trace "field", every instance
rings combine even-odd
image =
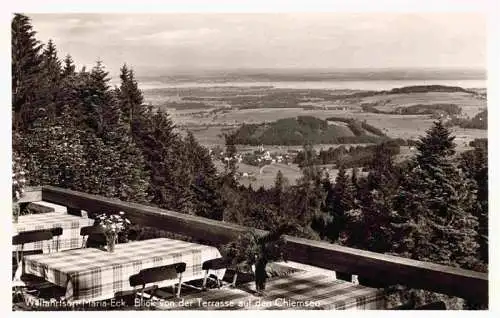
[[[479,109],[486,107],[486,101],[473,96],[470,94],[458,92],[457,93],[435,92],[428,93],[416,93],[404,94],[384,95],[380,95],[363,98],[361,103],[373,103],[377,109],[386,112],[395,110],[397,107],[401,107],[419,104],[455,104],[462,108],[462,113],[466,116],[472,117],[477,114]]]
[[[472,117],[486,108],[486,100],[474,93],[454,92],[440,92],[385,94],[373,94],[356,90],[300,89],[279,89],[268,86],[240,87],[225,86],[215,87],[196,87],[147,90],[144,93],[146,101],[167,111],[182,134],[190,130],[200,143],[209,147],[224,146],[223,134],[235,131],[242,123],[251,124],[270,123],[280,119],[301,116],[311,116],[323,119],[330,117],[352,118],[372,125],[391,138],[416,139],[423,135],[435,119],[430,115],[385,114],[369,112],[363,109],[360,105],[370,105],[381,111],[390,112],[398,108],[414,105],[455,104],[461,108],[463,117]],[[255,188],[262,186],[268,187],[273,184],[277,171],[281,170],[292,184],[300,175],[300,169],[293,165],[274,164],[266,167],[261,171],[256,167],[240,164],[239,171],[243,173],[253,173],[255,180],[244,177],[239,181],[243,184],[251,184]],[[469,149],[468,143],[476,138],[487,138],[487,130],[452,128],[458,151]],[[285,153],[291,150],[300,150],[303,146],[287,146],[273,145],[264,147],[271,152]],[[413,156],[414,151],[407,147],[401,147],[401,153],[396,160],[402,160]],[[237,145],[238,152],[255,151],[257,146]],[[317,150],[340,145],[314,145]],[[485,90],[475,90],[485,95]]]
[[[240,183],[247,186],[251,184],[254,189],[258,189],[260,187],[268,188],[273,186],[278,171],[281,171],[288,180],[289,180],[290,184],[294,184],[302,175],[300,169],[297,165],[293,164],[289,165],[283,164],[273,164],[265,166],[260,169],[256,167],[243,164],[239,164],[239,169],[242,173],[249,172],[253,172],[256,180],[251,180],[251,178],[244,177],[240,179]]]
[[[302,111],[299,109],[295,109],[285,112],[279,109],[253,109],[242,111],[237,110],[228,114],[232,121],[240,119],[244,122],[244,118],[252,118],[257,122],[256,118],[262,119],[260,122],[306,114],[324,119],[334,116],[364,120],[369,124],[381,129],[388,136],[394,138],[415,139],[423,135],[428,128],[431,127],[434,120],[430,116],[422,115],[393,115],[366,113],[357,112],[353,113],[325,111]],[[226,125],[220,125],[221,121],[213,121],[210,127],[197,126],[191,123],[184,128],[192,131],[195,136],[202,144],[211,146],[218,145],[224,145],[224,140],[221,134],[232,130]],[[457,134],[457,138],[465,142],[471,141],[476,138],[487,138],[487,130],[453,128],[453,131]],[[233,130],[238,126],[233,125]]]

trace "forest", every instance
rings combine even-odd
[[[352,168],[357,167],[366,167],[370,165],[373,160],[378,148],[383,147],[391,157],[400,154],[400,144],[405,141],[399,142],[396,140],[391,140],[379,145],[365,145],[346,147],[343,145],[336,148],[331,147],[326,150],[321,149],[317,154],[314,150],[311,152],[309,160],[312,160],[315,164],[322,165],[332,164],[336,167]],[[300,151],[294,159],[294,163],[296,163],[302,167],[306,162],[305,151]]]
[[[464,128],[481,129],[485,130],[487,129],[488,119],[488,114],[487,110],[483,110],[472,118],[468,119],[456,118],[452,118],[447,124],[447,126],[453,126],[455,125]]]
[[[189,132],[186,136],[179,135],[168,113],[146,105],[132,66],[124,64],[119,73],[120,84],[114,88],[109,84],[110,76],[101,60],[91,67],[77,70],[71,56],[60,57],[53,41],[43,44],[38,39],[28,16],[16,14],[12,21],[12,142],[13,160],[27,171],[27,185],[51,185],[122,200],[150,205],[183,213],[269,230],[284,222],[292,222],[297,225],[294,235],[392,255],[479,271],[488,271],[488,162],[487,141],[476,142],[473,149],[461,154],[455,152],[454,136],[439,120],[415,142],[417,153],[412,159],[398,165],[393,159],[394,147],[385,143],[375,146],[367,164],[367,176],[360,176],[355,168],[350,175],[339,161],[339,172],[334,182],[318,167],[311,145],[304,144],[301,161],[302,177],[293,185],[281,173],[277,174],[274,186],[270,189],[254,189],[241,186],[235,181],[236,162],[228,159],[223,173],[217,173],[209,153]],[[464,303],[454,298],[419,290],[404,290],[401,297],[420,297],[445,299],[451,308],[477,308],[477,304]],[[234,158],[240,136],[226,135],[225,157]],[[312,130],[329,130],[323,122],[307,118],[301,120]],[[336,152],[326,151],[323,161],[335,161]],[[274,130],[271,136],[281,136],[282,130]],[[310,143],[319,141],[313,138]]]
[[[405,107],[399,107],[392,111],[383,111],[376,108],[377,103],[374,104],[376,105],[364,104],[361,105],[363,111],[368,112],[383,114],[390,114],[413,115],[431,115],[435,114],[437,115],[441,114],[454,115],[459,115],[461,112],[461,108],[454,104],[421,104],[413,105]]]
[[[331,117],[324,120],[311,116],[298,116],[295,118],[288,118],[280,119],[269,124],[245,124],[233,133],[234,142],[238,144],[251,145],[293,145],[316,144],[338,144],[361,143],[377,143],[388,139],[383,132],[365,122],[361,122],[353,119],[338,117]],[[343,122],[347,124],[347,127],[336,124],[334,122]]]

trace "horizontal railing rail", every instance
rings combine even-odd
[[[41,201],[42,199],[42,187],[26,187],[25,190],[24,194],[22,196],[18,201],[18,203],[28,203],[32,202]]]
[[[355,249],[329,243],[286,236],[288,259],[292,261],[332,270],[351,273],[375,281],[381,281],[387,284],[399,284],[414,288],[423,289],[463,298],[477,303],[488,304],[488,274],[394,256]],[[238,225],[180,213],[134,203],[127,202],[51,186],[43,186],[42,195],[43,200],[75,209],[85,210],[91,213],[115,212],[124,211],[132,222],[140,225],[152,227],[202,240],[215,245],[227,243],[249,228]]]

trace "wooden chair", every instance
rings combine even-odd
[[[146,285],[149,284],[164,281],[166,280],[178,278],[178,288],[176,293],[175,290],[175,285],[176,284],[172,285],[174,295],[178,298],[180,297],[182,282],[182,273],[184,273],[186,269],[186,263],[181,262],[175,264],[144,269],[137,274],[130,276],[129,280],[131,287],[141,286],[140,291],[141,298],[145,297],[144,291],[154,290],[152,294],[156,294],[159,296],[165,296],[161,293],[156,292],[158,286],[156,285],[146,288]],[[134,295],[137,296],[137,291],[138,290],[134,289]]]
[[[52,230],[33,230],[31,231],[25,231],[13,236],[12,241],[13,245],[21,245],[20,250],[19,248],[15,251],[16,269],[17,270],[23,261],[24,256],[29,255],[39,254],[43,253],[43,250],[37,250],[24,252],[24,245],[28,243],[51,241],[53,237],[53,233]],[[19,293],[19,289],[27,289],[27,293],[34,292],[38,292],[42,288],[50,287],[52,284],[42,278],[22,273],[19,280],[14,281],[14,288],[17,294]],[[50,243],[48,247],[50,253]]]
[[[53,237],[56,237],[56,252],[60,251],[59,250],[59,247],[60,237],[63,233],[63,229],[60,227],[55,227],[57,228],[53,228],[50,230],[52,233]]]
[[[12,276],[14,279],[14,276],[17,270],[18,266],[21,262],[18,262],[18,260],[17,251],[14,251],[12,255]],[[37,250],[23,251],[22,253],[22,257],[26,256],[33,255],[43,254],[43,250],[39,249],[41,250]]]
[[[102,227],[94,225],[83,227],[82,227],[80,231],[80,235],[83,236],[82,244],[82,248],[89,247],[101,247],[106,245],[106,238],[103,231]]]
[[[34,230],[28,231],[21,232],[16,235],[12,239],[12,245],[21,245],[21,247],[16,250],[16,256],[17,266],[21,262],[24,252],[24,245],[29,243],[49,241],[53,239],[53,234],[52,230]],[[50,253],[50,243],[48,247]]]
[[[24,256],[31,255],[42,254],[44,250],[38,250],[24,251],[24,244],[37,241],[39,233],[46,230],[36,230],[34,231],[29,231],[23,232],[13,237],[13,245],[22,245],[20,250],[13,252],[12,262],[13,270],[13,276],[16,271],[19,264]],[[60,227],[50,229],[53,237],[57,237],[56,246],[56,251],[60,250],[59,249],[59,236],[61,236],[64,230]],[[39,235],[45,236],[45,234],[41,234]],[[46,236],[41,238],[47,238]],[[32,241],[33,238],[36,241]],[[50,244],[49,247],[50,250]]]
[[[202,289],[205,290],[207,289],[206,286],[208,279],[214,280],[217,284],[218,288],[221,288],[224,284],[224,282],[220,280],[217,276],[213,277],[209,275],[209,270],[218,270],[228,268],[231,264],[231,260],[223,257],[205,261],[202,265],[202,269],[206,272],[203,281]],[[235,272],[232,283],[225,285],[231,287],[235,287],[237,279],[238,274],[239,273]]]

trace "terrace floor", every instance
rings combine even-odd
[[[28,295],[27,301],[13,301],[13,310],[30,311],[79,310],[223,310],[294,310],[381,309],[385,309],[385,296],[383,291],[335,279],[334,272],[311,269],[307,270],[297,268],[301,264],[292,263],[292,267],[280,264],[273,267],[277,270],[273,277],[268,278],[265,291],[261,295],[256,294],[253,275],[238,273],[238,284],[235,288],[227,287],[217,288],[214,282],[208,285],[210,289],[203,291],[190,286],[202,286],[201,280],[186,282],[186,286],[182,286],[181,298],[175,298],[171,288],[161,288],[158,293],[161,297],[144,298],[143,300],[128,298],[126,304],[110,300],[94,305],[63,306],[56,304],[50,304],[50,299],[54,296],[60,296],[64,293],[64,289],[41,290],[37,297]],[[235,273],[227,269],[223,282],[232,282]]]
[[[178,310],[187,310],[191,309],[202,310],[296,310],[366,309],[384,309],[384,296],[382,291],[339,280],[335,280],[327,276],[305,271],[299,271],[288,275],[271,279],[266,283],[266,290],[262,296],[255,295],[253,282],[242,284],[236,288],[212,290],[204,292],[185,295],[183,304],[166,303],[157,309]]]
[[[164,288],[160,289],[161,298],[155,297],[141,300],[128,299],[127,304],[109,301],[93,307],[89,305],[72,307],[63,307],[48,303],[51,298],[50,294],[42,291],[38,297],[30,297],[31,305],[20,302],[14,302],[13,310],[34,311],[65,310],[220,310],[294,310],[385,309],[385,298],[384,291],[353,284],[321,273],[302,270],[288,267],[280,276],[268,278],[266,285],[266,289],[262,295],[256,294],[252,275],[238,274],[238,285],[234,288],[224,287],[220,289],[213,285],[211,290],[203,291],[187,286],[183,286],[180,299],[173,297],[172,288]],[[233,273],[228,269],[224,281],[232,281]],[[201,286],[201,281],[188,282],[195,286]]]

